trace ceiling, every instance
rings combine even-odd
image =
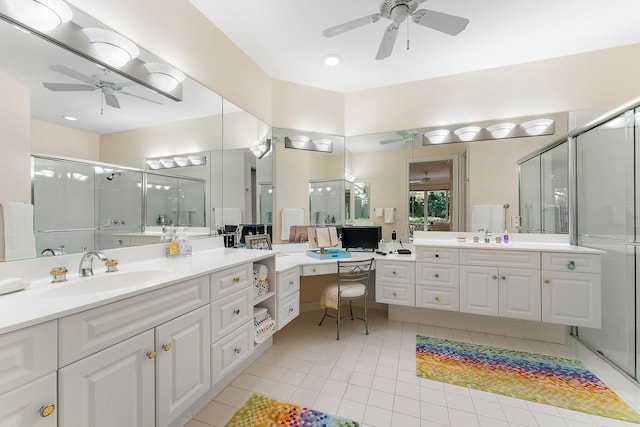
[[[496,67],[512,65],[640,42],[640,25],[636,24],[640,11],[640,0],[558,0],[518,1],[496,0],[427,0],[417,7],[468,18],[470,22],[465,30],[456,36],[447,35],[408,20],[401,24],[393,55],[383,60],[374,60],[384,31],[391,21],[384,19],[330,38],[322,36],[323,29],[379,12],[380,1],[366,0],[329,0],[315,1],[285,0],[267,1],[259,0],[227,1],[189,0],[272,78],[340,92],[350,92]],[[336,68],[323,65],[323,56],[337,53],[343,60]],[[407,51],[407,21],[410,47]]]

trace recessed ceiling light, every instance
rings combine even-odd
[[[335,54],[331,54],[327,55],[323,58],[325,65],[330,66],[334,66],[338,65],[341,61],[341,57]]]
[[[63,119],[70,121],[74,121],[79,120],[75,117],[66,115],[62,117],[65,118]]]

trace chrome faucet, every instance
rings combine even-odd
[[[492,235],[492,233],[487,229],[481,229],[477,230],[480,232],[484,232],[484,242],[486,243],[490,243],[490,238]]]
[[[46,256],[58,256],[63,255],[65,254],[64,250],[64,246],[62,246],[58,248],[48,248],[44,249],[41,253],[41,255]]]
[[[79,277],[85,277],[93,275],[92,261],[94,256],[98,258],[99,260],[104,262],[108,260],[108,258],[104,252],[98,251],[92,251],[84,253],[80,261],[79,272]]]

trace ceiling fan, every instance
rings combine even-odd
[[[415,179],[411,179],[409,182],[411,184],[425,184],[431,180],[431,178],[429,177],[427,172],[425,172],[424,175],[424,177]]]
[[[128,92],[121,90],[126,87],[136,85],[136,83],[131,81],[118,82],[114,76],[106,72],[103,74],[97,74],[90,76],[83,74],[64,65],[51,65],[49,69],[77,80],[84,82],[86,84],[42,82],[43,86],[48,89],[54,91],[93,91],[100,90],[104,97],[105,102],[108,106],[120,109],[120,104],[115,94],[120,94],[134,97],[157,104],[162,105],[162,103],[157,101]]]
[[[411,145],[415,136],[419,135],[417,132],[400,130],[396,132],[401,138],[391,139],[379,141],[380,144],[383,145],[400,142],[404,142],[404,146],[405,148]]]
[[[418,6],[427,0],[383,0],[380,9],[380,13],[376,13],[323,30],[324,37],[332,37],[350,30],[379,21],[382,17],[393,21],[386,28],[376,56],[376,60],[384,59],[391,55],[397,36],[400,24],[410,16],[415,23],[454,36],[464,30],[469,22],[468,19],[431,10],[425,9],[417,10]]]

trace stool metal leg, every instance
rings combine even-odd
[[[369,335],[368,327],[367,308],[367,299],[365,294],[364,303],[364,314],[365,330],[365,334],[368,335]]]
[[[325,307],[324,309],[324,313],[322,318],[320,322],[319,321],[319,326],[321,326],[326,316],[327,317],[328,315],[327,308]]]
[[[337,314],[337,318],[336,322],[337,328],[336,340],[339,340],[340,321],[341,319],[341,302],[339,297],[338,299]]]

